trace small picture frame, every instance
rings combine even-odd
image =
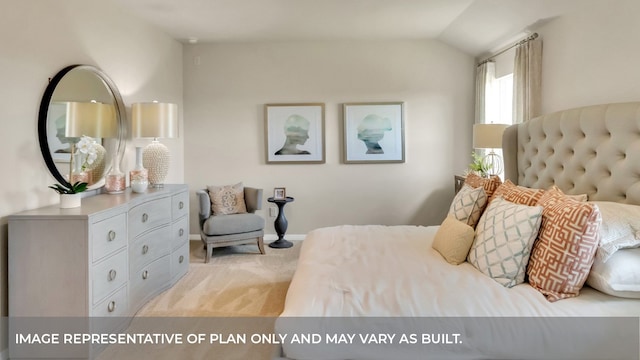
[[[273,196],[274,200],[285,200],[286,198],[286,188],[282,187],[277,187],[279,188],[274,188],[274,194]]]

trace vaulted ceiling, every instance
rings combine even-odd
[[[533,25],[553,18],[593,0],[179,0],[111,0],[160,28],[177,40],[187,42],[191,39],[196,39],[200,42],[226,42],[361,39],[437,39],[474,56],[497,50],[501,46],[524,36]]]

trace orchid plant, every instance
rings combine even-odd
[[[83,161],[81,167],[82,171],[85,171],[89,165],[93,164],[96,160],[98,156],[97,147],[98,149],[98,144],[96,140],[91,137],[83,135],[78,143],[77,142],[76,148],[77,150],[75,154],[77,156],[83,155]]]

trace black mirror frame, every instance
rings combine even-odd
[[[59,71],[50,81],[44,93],[40,104],[38,116],[38,135],[41,152],[46,165],[52,175],[60,184],[69,186],[69,183],[60,172],[57,167],[50,152],[47,136],[48,115],[49,107],[55,89],[66,74],[75,69],[84,69],[89,70],[96,74],[107,86],[114,98],[114,105],[118,122],[118,135],[117,139],[116,153],[111,155],[120,163],[124,154],[126,134],[126,112],[122,98],[119,91],[111,79],[101,70],[93,66],[87,65],[75,64],[66,67]],[[105,172],[109,171],[111,165],[110,163]]]

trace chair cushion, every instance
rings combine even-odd
[[[264,229],[265,220],[258,215],[250,213],[244,213],[242,214],[222,215],[209,217],[203,224],[203,231],[206,235],[211,236],[227,235],[232,234],[250,232]]]

